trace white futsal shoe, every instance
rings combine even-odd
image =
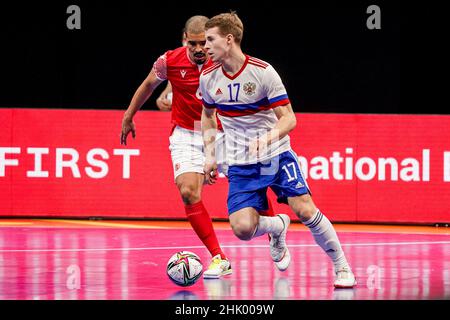
[[[288,215],[284,214],[278,214],[277,216],[283,221],[284,227],[280,234],[276,235],[272,234],[269,235],[270,241],[270,250],[272,259],[277,267],[281,271],[285,271],[288,267],[290,263],[291,259],[289,251],[286,244],[286,236],[288,228],[290,223],[290,219]]]
[[[221,276],[228,275],[232,273],[231,265],[229,261],[226,259],[222,259],[220,255],[220,253],[212,258],[212,261],[207,270],[203,273],[203,277],[206,279],[217,279],[221,277]]]
[[[350,267],[346,266],[336,271],[336,278],[334,283],[334,287],[339,288],[352,288],[356,286],[357,282],[353,273],[350,268]]]

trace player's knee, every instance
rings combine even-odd
[[[248,241],[252,239],[256,226],[248,221],[240,221],[238,222],[237,222],[232,225],[232,229],[236,237],[237,237],[241,240]]]
[[[302,221],[306,221],[313,217],[314,215],[317,211],[317,209],[312,199],[309,195],[303,195],[305,196],[298,197],[293,205],[293,209],[296,214]]]
[[[309,206],[302,209],[299,214],[297,214],[302,221],[306,221],[312,218],[316,212],[317,210],[310,206]]]
[[[235,233],[236,237],[240,239],[240,240],[247,241],[251,240],[253,235],[253,232],[251,232],[240,230],[234,230],[234,235]]]
[[[200,201],[200,194],[197,189],[193,186],[189,185],[184,185],[179,188],[182,199],[185,204],[193,204],[199,201]]]

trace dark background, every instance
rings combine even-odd
[[[131,1],[123,2],[73,0],[55,3],[35,2],[21,2],[2,8],[2,42],[0,107],[86,108],[93,109],[126,109],[134,92],[147,75],[157,57],[166,51],[179,46],[181,41],[181,31],[187,18],[198,13],[210,16],[235,9],[244,23],[245,29],[242,47],[244,52],[271,63],[280,74],[288,91],[294,110],[300,112],[379,113],[446,113],[434,105],[418,108],[405,99],[405,73],[402,72],[402,91],[401,86],[401,48],[405,49],[405,39],[409,42],[412,28],[404,4],[399,2],[369,1],[350,2],[340,1],[289,2],[285,0],[271,1],[210,1],[206,2],[172,1]],[[381,7],[381,30],[370,30],[366,27],[367,7],[375,3]],[[67,30],[67,6],[77,4],[81,9],[81,30]],[[144,110],[155,109],[155,99],[164,86],[160,87],[144,106]],[[435,8],[429,7],[422,10],[429,15]],[[413,35],[420,40],[420,32]]]

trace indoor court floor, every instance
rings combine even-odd
[[[199,255],[206,268],[211,257],[186,221],[168,221],[98,220],[0,219],[0,300],[233,300],[413,300],[450,299],[450,229],[446,227],[420,226],[403,226],[335,224],[341,243],[358,281],[358,285],[353,289],[333,289],[334,274],[330,260],[315,243],[308,229],[299,223],[292,223],[286,236],[292,258],[290,267],[284,272],[278,271],[271,260],[267,236],[246,242],[239,240],[232,234],[228,222],[215,222],[216,232],[223,249],[232,263],[233,274],[216,280],[201,279],[192,286],[184,288],[176,285],[169,280],[166,274],[166,264],[171,255],[180,250],[192,251]]]

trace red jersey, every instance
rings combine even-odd
[[[200,122],[202,111],[202,98],[199,86],[199,78],[202,71],[212,65],[212,61],[208,59],[203,65],[198,65],[189,58],[188,48],[181,47],[174,50],[170,50],[158,58],[154,64],[153,69],[158,79],[163,80],[168,80],[171,82],[173,95],[172,102],[172,123],[179,126],[190,130],[194,130],[194,122]],[[221,129],[220,123],[218,122],[219,129]]]

